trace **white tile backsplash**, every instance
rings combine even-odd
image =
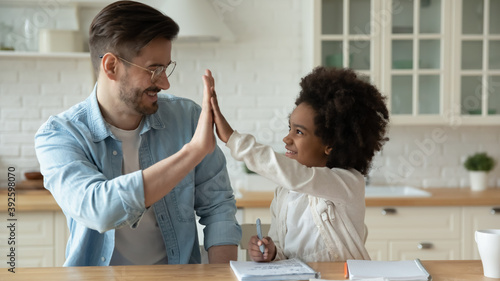
[[[278,152],[285,151],[282,139],[287,132],[288,115],[294,107],[294,101],[300,90],[299,84],[303,71],[302,56],[304,41],[301,4],[299,0],[247,0],[243,1],[222,1],[227,4],[220,15],[236,36],[235,42],[219,43],[174,43],[172,58],[179,63],[170,80],[172,86],[167,92],[200,102],[202,95],[202,76],[205,68],[211,68],[216,79],[216,87],[222,109],[231,125],[240,132],[254,134],[259,141],[271,145]],[[17,179],[23,179],[22,174],[26,171],[39,169],[33,147],[33,138],[37,129],[50,115],[59,113],[86,98],[92,89],[94,80],[89,58],[0,57],[0,143],[0,186],[6,186],[7,167],[16,166]],[[370,176],[372,184],[406,184],[424,188],[441,187],[469,187],[468,175],[462,165],[465,156],[484,149],[500,162],[500,126],[479,127],[459,125],[454,127],[442,126],[391,126],[389,134],[390,140],[381,152],[375,156]],[[227,156],[228,168],[234,181],[244,177],[241,164],[230,157],[226,148],[219,142]],[[500,164],[490,174],[489,184],[500,188]],[[89,26],[81,26],[86,30]]]

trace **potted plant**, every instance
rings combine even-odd
[[[479,191],[487,189],[487,173],[493,169],[495,165],[495,160],[484,152],[480,152],[472,155],[468,156],[464,163],[464,167],[469,171],[471,187],[471,190],[475,191]]]

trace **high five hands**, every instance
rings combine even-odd
[[[212,152],[215,148],[216,143],[214,134],[213,129],[214,129],[214,125],[212,107],[210,100],[214,92],[214,80],[210,71],[206,70],[202,78],[203,78],[204,87],[202,104],[201,105],[202,109],[198,120],[198,124],[190,143],[194,146],[194,148],[202,154],[205,155]]]
[[[213,126],[215,123],[217,136],[225,143],[227,142],[234,131],[221,112],[219,107],[214,85],[214,79],[210,71],[206,70],[203,77],[204,85],[202,108],[202,111],[199,122],[198,127],[203,126],[207,138],[210,138],[208,130],[212,133],[211,140],[214,140],[213,131]],[[270,237],[266,237],[261,240],[259,240],[257,236],[252,236],[248,244],[248,250],[251,258],[255,261],[270,261],[274,259],[276,255],[276,247],[273,241]],[[265,245],[265,249],[264,253],[260,252],[259,245]]]
[[[211,72],[207,69],[203,76],[204,86],[202,108],[202,113],[200,117],[199,124],[203,126],[208,130],[209,128],[213,135],[213,126],[215,122],[216,128],[216,132],[219,138],[226,144],[233,131],[234,131],[221,112],[219,107],[215,90],[215,85],[214,79]],[[206,135],[204,136],[208,138],[210,136]],[[203,121],[201,120],[203,115]]]

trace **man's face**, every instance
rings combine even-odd
[[[120,101],[136,114],[143,115],[149,115],[154,113],[158,110],[157,98],[157,92],[168,89],[170,84],[164,71],[154,85],[151,81],[152,74],[145,70],[122,61],[121,63],[125,66],[125,73],[120,77],[119,96]],[[142,67],[153,71],[160,66],[165,66],[169,64],[171,60],[171,41],[163,38],[156,38],[143,48],[138,56],[134,58],[131,62]]]

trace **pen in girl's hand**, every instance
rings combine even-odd
[[[256,221],[257,234],[260,241],[261,240],[263,239],[262,235],[261,226],[261,222],[259,218]],[[264,254],[265,248],[263,244],[259,246],[259,248],[262,254]]]

